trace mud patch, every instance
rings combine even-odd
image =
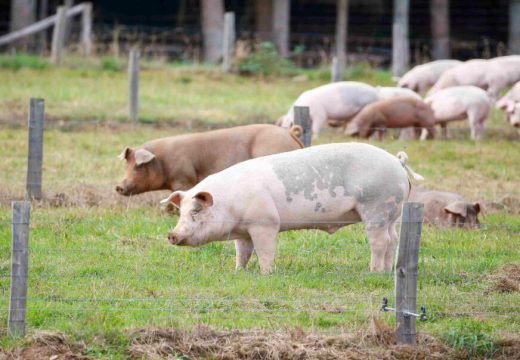
[[[515,263],[505,266],[500,269],[494,274],[490,276],[490,280],[492,280],[493,284],[491,290],[497,292],[503,293],[520,292],[520,263]]]
[[[300,329],[286,330],[282,332],[275,332],[255,330],[249,331],[219,331],[206,327],[199,327],[190,332],[174,329],[143,329],[133,333],[129,354],[136,359],[184,358],[193,359],[267,359],[293,360],[300,359],[444,359],[456,356],[451,350],[434,338],[424,337],[419,338],[419,346],[415,347],[394,345],[395,341],[394,331],[385,325],[374,322],[367,332],[351,334],[345,333],[332,336],[314,333],[308,333]]]
[[[93,359],[82,354],[85,350],[85,346],[81,344],[74,344],[70,342],[64,334],[57,332],[40,332],[35,334],[26,347],[21,348],[17,348],[9,352],[5,352],[0,349],[0,360],[22,359],[27,360],[89,360]]]

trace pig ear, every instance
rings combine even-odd
[[[448,204],[444,209],[445,212],[455,214],[455,215],[459,215],[465,218],[467,215],[467,206],[466,202],[459,201]]]
[[[184,196],[184,192],[180,191],[176,191],[171,194],[170,195],[168,198],[161,200],[160,204],[166,204],[170,202],[176,206],[178,208],[180,208],[180,204]]]
[[[477,214],[481,213],[482,209],[482,208],[479,202],[475,202],[473,205]]]
[[[128,147],[126,147],[123,151],[118,157],[120,160],[124,160],[128,159],[128,157],[133,150],[132,148]]]
[[[151,161],[155,158],[155,155],[149,151],[145,149],[139,149],[135,152],[136,166],[147,163]]]
[[[208,192],[198,192],[193,198],[199,201],[204,205],[207,207],[209,207],[213,205],[213,199],[212,195]]]

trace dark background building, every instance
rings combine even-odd
[[[110,0],[94,0],[94,31],[98,42],[108,42],[111,37],[110,33],[115,26],[122,27],[121,40],[125,37],[124,32],[135,34],[158,34],[175,33],[191,38],[191,44],[200,44],[201,30],[201,0],[150,0],[146,1]],[[508,41],[508,12],[509,0],[449,0],[450,18],[450,41],[453,57],[465,59],[483,56],[486,52],[495,56]],[[321,56],[320,52],[328,53],[333,45],[336,16],[336,0],[291,0],[290,5],[290,47],[304,49],[308,56],[313,59],[312,64]],[[351,54],[365,52],[386,56],[391,50],[393,0],[350,0],[348,22],[348,50]],[[431,47],[430,12],[430,0],[411,0],[410,5],[410,15],[409,20],[412,59],[426,55]],[[255,0],[225,0],[225,10],[235,12],[238,38],[251,39],[257,34],[257,17]],[[16,0],[0,0],[0,35],[8,32],[9,28],[11,3]],[[58,4],[63,3],[53,0],[48,0],[48,14],[54,13]],[[169,55],[182,51],[178,46],[173,50],[165,50]],[[37,7],[41,6],[42,0],[33,0]]]

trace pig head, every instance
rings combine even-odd
[[[208,192],[199,192],[192,197],[186,196],[186,192],[182,191],[175,191],[167,198],[160,202],[164,204],[173,204],[176,208],[180,210],[180,214],[178,222],[174,229],[168,233],[168,240],[172,245],[185,246],[201,246],[213,240],[214,234],[214,229],[211,238],[206,230],[209,228],[203,224],[210,222],[214,223],[215,216],[215,212],[213,208],[213,196]]]
[[[455,227],[478,228],[480,224],[478,216],[481,212],[481,207],[479,202],[470,203],[461,196],[455,193],[431,190],[413,187],[409,197],[409,201],[420,202],[424,204],[424,218],[425,222],[441,227]]]
[[[120,194],[126,196],[134,195],[149,191],[167,189],[166,180],[162,167],[155,155],[149,150],[143,148],[133,149],[128,147],[119,155],[120,159],[126,160],[126,168],[124,180],[116,186],[116,191]]]

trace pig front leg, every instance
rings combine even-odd
[[[258,257],[260,268],[262,274],[268,274],[272,272],[273,265],[276,247],[276,238],[279,230],[279,226],[253,225],[248,231],[252,241],[256,253]]]
[[[235,241],[236,257],[236,268],[237,270],[241,269],[245,269],[254,249],[253,242],[249,239],[239,239]]]

